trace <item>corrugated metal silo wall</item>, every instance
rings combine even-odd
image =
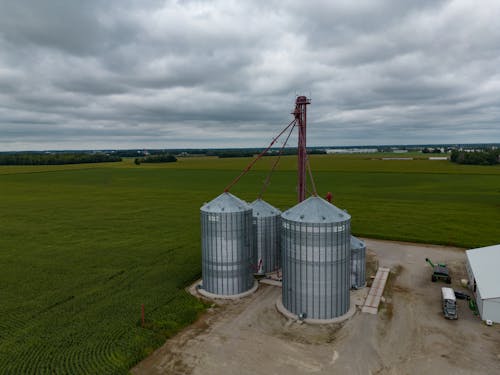
[[[275,216],[261,217],[253,217],[254,233],[254,265],[258,267],[259,260],[262,259],[263,265],[263,272],[266,273],[275,271],[281,267],[281,218],[280,214]]]
[[[366,247],[364,246],[359,248],[351,248],[351,288],[360,288],[366,286]]]
[[[253,273],[252,269],[253,253],[253,239],[252,210],[247,210],[243,212],[229,213],[212,213],[201,211],[202,243],[202,268],[203,288],[208,292],[220,295],[233,295],[245,292],[253,286]]]
[[[306,318],[321,319],[331,319],[344,314],[348,311],[350,304],[350,220],[336,223],[318,224],[303,223],[282,219],[282,254],[283,286],[282,291],[283,303],[287,310],[297,315],[306,313]]]

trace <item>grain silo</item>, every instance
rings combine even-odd
[[[316,319],[332,319],[346,313],[350,306],[350,215],[320,197],[312,196],[282,214],[282,259],[283,281],[282,295],[283,305],[288,311],[301,318]]]
[[[351,287],[355,289],[362,288],[366,285],[366,246],[364,242],[353,236],[352,235],[350,240],[351,252]]]
[[[229,193],[225,192],[201,207],[202,255],[202,289],[212,294],[223,296],[229,296],[241,294],[251,289],[254,284],[252,267],[253,243],[252,208],[244,201]]]
[[[251,205],[253,212],[254,249],[254,260],[255,272],[259,274],[263,274],[275,271],[280,268],[281,262],[281,250],[280,246],[281,238],[281,211],[261,199],[256,199]]]

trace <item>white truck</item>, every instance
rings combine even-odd
[[[453,288],[443,287],[441,288],[442,294],[442,305],[443,311],[445,318],[450,319],[458,319],[456,300],[455,294]]]

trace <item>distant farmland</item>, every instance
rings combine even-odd
[[[0,167],[0,334],[0,373],[13,374],[38,373],[65,373],[122,374],[157,347],[168,337],[195,319],[204,306],[185,292],[183,288],[200,275],[199,207],[222,192],[225,185],[249,162],[249,158],[185,158],[170,164],[134,165],[131,158],[118,163],[87,165]],[[353,218],[352,229],[359,236],[473,247],[498,243],[498,224],[500,220],[500,166],[473,166],[426,160],[394,161],[372,160],[375,155],[317,155],[310,158],[319,192],[323,196],[331,190],[336,205],[349,211]],[[280,208],[285,209],[295,204],[295,157],[285,157],[264,198]],[[245,176],[232,192],[246,200],[254,200],[274,158],[268,157],[259,162],[255,171]],[[147,322],[146,329],[140,326],[140,305],[145,304]]]

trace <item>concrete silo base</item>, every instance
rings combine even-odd
[[[342,322],[350,318],[355,314],[356,310],[356,304],[352,298],[350,304],[350,309],[345,314],[332,319],[312,319],[308,318],[304,319],[301,319],[296,315],[286,309],[283,304],[281,295],[276,302],[276,307],[278,311],[288,319],[297,320],[303,321],[304,323],[311,324],[333,324]]]
[[[202,296],[211,299],[222,299],[231,300],[243,298],[248,296],[255,292],[258,288],[259,283],[256,279],[251,289],[242,293],[234,295],[220,295],[211,293],[205,290],[201,287],[202,283],[203,282],[199,283],[200,287],[196,288],[197,292]]]

